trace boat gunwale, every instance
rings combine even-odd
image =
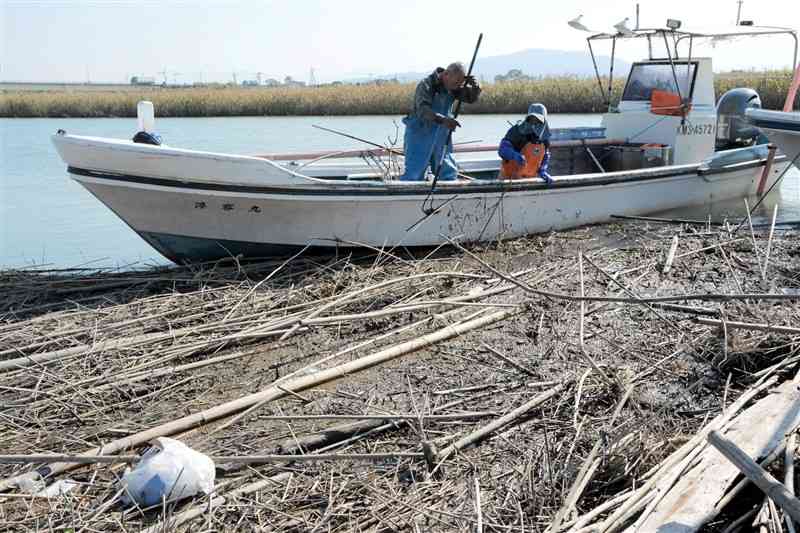
[[[120,139],[56,133],[50,136],[57,149],[60,142],[83,148],[96,148],[115,151],[144,156],[156,155],[160,157],[173,158],[189,157],[198,159],[214,161],[223,161],[235,164],[251,164],[256,163],[270,167],[283,173],[294,179],[310,183],[325,182],[326,180],[302,174],[276,161],[247,155],[213,152],[173,147],[166,145],[153,145],[142,143],[135,143],[126,139]],[[106,169],[106,171],[113,172],[113,170]]]
[[[338,196],[345,197],[360,196],[379,197],[443,195],[463,195],[497,193],[554,192],[573,189],[651,181],[659,179],[695,175],[707,179],[714,176],[766,165],[766,157],[717,167],[707,167],[700,163],[667,166],[610,173],[597,173],[578,175],[557,179],[554,186],[550,186],[535,178],[520,180],[478,180],[471,182],[451,182],[439,183],[433,190],[428,182],[360,183],[345,182],[349,186],[343,186],[341,181],[311,186],[307,185],[263,186],[180,180],[168,178],[158,178],[87,169],[69,166],[67,172],[73,176],[79,176],[112,182],[209,192],[262,194],[285,196]],[[788,158],[781,154],[774,159],[776,164]]]

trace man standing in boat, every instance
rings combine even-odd
[[[398,179],[406,181],[424,181],[428,167],[441,180],[455,180],[458,174],[458,169],[452,154],[452,144],[449,133],[461,125],[453,116],[453,105],[457,98],[466,103],[473,103],[477,101],[482,90],[473,76],[466,76],[463,63],[456,62],[449,65],[446,69],[438,68],[430,75],[421,81],[416,88],[412,111],[403,121],[406,126],[404,140],[405,162],[405,173]]]
[[[542,103],[533,103],[529,107],[526,117],[509,129],[499,145],[498,153],[502,160],[500,175],[500,179],[518,179],[536,177],[542,178],[548,185],[552,184],[552,178],[549,173],[550,147],[550,132],[547,120],[547,109]]]

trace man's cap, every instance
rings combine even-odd
[[[532,116],[536,118],[540,122],[544,124],[547,119],[547,109],[543,104],[539,103],[534,103],[529,105],[528,111],[526,115],[526,119]]]

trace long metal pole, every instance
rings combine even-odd
[[[611,112],[611,103],[613,87],[613,79],[615,56],[616,39],[615,36],[612,40],[612,45],[610,69],[609,73],[608,92],[607,100],[608,104],[608,111]]]
[[[471,76],[471,75],[476,59],[482,40],[483,34],[481,33],[478,38],[469,67],[468,68],[467,77]],[[461,98],[457,98],[456,107],[454,111],[454,118],[457,118],[460,112],[462,102]],[[452,135],[452,129],[451,132]]]
[[[598,85],[600,90],[601,98],[605,99],[606,95],[603,86],[601,77],[599,73],[599,69],[597,64],[596,57],[594,53],[591,41],[591,37],[587,38],[587,42],[590,53],[592,59]],[[606,105],[609,106],[610,102],[606,100]]]
[[[441,170],[447,147],[451,143],[452,139],[453,130],[450,130],[444,148],[434,175],[430,192],[432,193],[437,183]],[[467,77],[471,76],[475,61],[484,35],[481,33],[478,38],[467,73]],[[462,103],[462,99],[458,96],[456,104],[456,107],[454,111],[454,118],[457,118],[460,112]],[[425,208],[423,203],[423,212],[426,212]]]
[[[681,101],[683,104],[683,96],[682,96],[679,83],[675,66],[672,55],[670,51],[669,43],[667,38],[666,31],[661,31],[664,41],[668,59],[671,66],[673,77],[675,84],[676,90]]]

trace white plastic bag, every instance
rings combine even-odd
[[[28,494],[35,494],[46,489],[46,484],[41,475],[37,472],[33,472],[17,480],[17,485],[21,492]]]
[[[127,469],[119,483],[127,489],[122,493],[121,500],[125,506],[135,502],[141,507],[148,507],[162,503],[162,498],[168,501],[176,501],[200,493],[208,494],[213,491],[215,476],[215,467],[211,458],[190,448],[180,441],[164,437],[160,437],[151,442],[153,446],[145,452],[140,461],[131,469]]]
[[[62,479],[53,483],[42,490],[36,493],[36,496],[47,498],[56,498],[68,494],[78,487],[78,483],[70,479]]]

